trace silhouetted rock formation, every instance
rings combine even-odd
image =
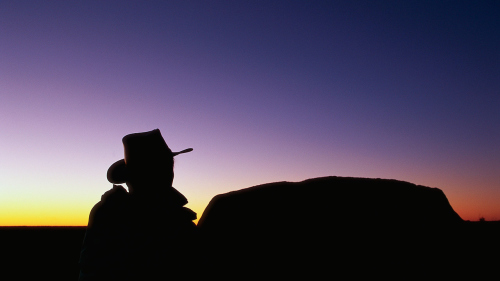
[[[222,228],[232,232],[240,228],[245,231],[252,231],[256,225],[268,224],[273,228],[285,228],[313,223],[319,223],[318,228],[326,222],[359,223],[377,223],[424,225],[447,224],[463,221],[452,208],[443,192],[437,188],[432,188],[395,180],[335,177],[326,177],[306,180],[301,182],[279,182],[260,185],[215,196],[210,203],[200,219],[198,226],[205,229]]]
[[[201,217],[198,226],[202,239],[205,268],[218,276],[223,272],[227,278],[246,272],[254,277],[274,275],[278,277],[302,276],[308,278],[323,275],[334,268],[336,273],[361,274],[360,266],[372,274],[374,270],[384,272],[415,270],[420,267],[423,257],[427,267],[444,266],[441,258],[452,254],[454,230],[464,222],[452,208],[443,192],[439,189],[393,180],[337,177],[327,177],[306,180],[301,182],[279,182],[256,186],[215,196]]]

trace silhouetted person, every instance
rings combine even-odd
[[[93,280],[148,280],[185,278],[192,273],[193,263],[189,261],[190,250],[194,237],[196,213],[184,206],[188,201],[182,194],[172,187],[174,161],[173,157],[179,154],[192,151],[191,148],[175,153],[170,150],[158,129],[152,131],[127,135],[122,139],[125,157],[111,165],[107,174],[108,180],[114,184],[126,183],[129,193],[120,185],[114,185],[112,189],[103,194],[100,201],[93,208],[90,213],[88,226],[80,256],[80,281]]]

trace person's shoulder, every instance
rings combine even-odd
[[[101,202],[119,200],[123,200],[128,198],[129,197],[129,193],[127,192],[123,186],[117,185],[113,185],[113,188],[105,192],[101,197]]]
[[[123,187],[118,185],[114,185],[113,188],[107,191],[101,196],[101,200],[94,205],[90,213],[89,218],[89,224],[93,224],[96,217],[106,217],[122,211],[126,208],[129,203],[129,194]]]

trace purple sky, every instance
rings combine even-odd
[[[296,181],[327,175],[390,178],[440,188],[444,191],[454,209],[465,219],[500,219],[500,7],[497,1],[303,1],[1,1],[0,9],[0,224],[86,224],[90,209],[111,186],[105,177],[108,166],[123,156],[122,137],[127,134],[159,128],[170,147],[175,151],[193,146],[194,152],[177,157],[174,185],[190,200],[189,206],[200,216],[208,201],[216,194],[273,181]]]

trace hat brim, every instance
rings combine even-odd
[[[193,148],[188,148],[186,149],[185,149],[179,152],[173,152],[172,155],[174,156],[185,153],[193,151]]]
[[[126,178],[127,172],[127,168],[124,159],[121,159],[112,164],[109,168],[107,172],[107,177],[108,181],[114,184],[121,184],[126,182],[127,176]]]
[[[108,181],[114,184],[121,184],[126,182],[127,180],[127,167],[124,159],[121,159],[112,164],[108,169],[107,173],[107,177]],[[181,154],[193,151],[192,147],[178,152],[174,152],[172,153],[172,157]]]

